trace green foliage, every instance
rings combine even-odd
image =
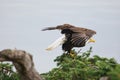
[[[110,59],[101,57],[96,55],[92,57],[90,57],[91,51],[92,53],[92,49],[91,47],[88,51],[84,52],[81,54],[80,54],[74,50],[73,49],[72,57],[71,54],[62,54],[62,55],[57,57],[54,61],[57,62],[57,68],[54,68],[50,71],[48,73],[42,74],[44,76],[45,80],[98,80],[101,79],[99,78],[103,76],[107,76],[116,75],[112,77],[114,77],[115,78],[110,77],[113,80],[120,80],[120,79],[116,78],[115,77],[117,76],[120,77],[120,66],[116,66],[119,64],[112,58]]]
[[[2,63],[1,61],[0,66],[0,80],[19,80],[19,78],[18,74],[14,72],[12,68],[13,68],[13,65],[12,65],[8,63]]]
[[[115,69],[108,73],[108,75],[109,75],[111,80],[120,80],[120,64],[116,66]]]
[[[42,80],[99,80],[101,77],[106,76],[110,78],[110,80],[120,80],[120,64],[117,63],[114,58],[110,58],[110,59],[98,56],[99,55],[95,55],[92,57],[90,57],[91,51],[92,53],[92,48],[91,48],[87,51],[82,53],[78,52],[77,52],[74,50],[72,50],[70,54],[65,54],[65,53],[60,56],[56,57],[57,58],[53,61],[57,63],[57,67],[52,69],[52,70],[47,73],[45,73],[41,74],[44,79]],[[13,65],[12,65],[8,63],[2,63],[1,61],[0,66],[0,80],[20,80],[19,77],[19,75],[15,72],[13,70]]]

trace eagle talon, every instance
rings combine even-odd
[[[73,50],[71,50],[69,54],[72,58],[75,58],[77,55],[77,53]]]

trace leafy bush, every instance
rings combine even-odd
[[[120,64],[119,64],[114,68],[116,69],[114,69],[110,72],[108,74],[111,80],[120,80]]]
[[[62,54],[62,55],[57,57],[54,61],[57,62],[57,68],[53,68],[52,70],[47,73],[41,74],[44,76],[45,80],[98,80],[102,77],[104,76],[108,76],[108,77],[114,74],[115,75],[118,75],[120,78],[120,66],[119,68],[117,67],[118,63],[112,58],[108,59],[109,58],[104,58],[96,55],[92,57],[90,57],[91,51],[92,53],[92,49],[91,47],[88,51],[84,52],[81,54],[80,54],[74,50],[72,51],[70,55],[68,54]],[[120,79],[115,78],[109,77],[113,80],[120,80]],[[119,70],[116,73],[116,71],[118,68]],[[112,77],[117,77],[115,76],[114,76]],[[118,74],[119,72],[119,76]],[[114,73],[113,72],[114,70]]]

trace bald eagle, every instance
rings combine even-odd
[[[76,27],[72,25],[68,24],[62,24],[64,25],[59,25],[55,27],[49,27],[42,29],[42,31],[51,30],[55,30],[56,29],[61,30],[61,34],[63,34],[63,36],[59,38],[49,46],[48,47],[46,50],[51,50],[55,48],[60,45],[62,45],[62,50],[67,51],[69,54],[71,50],[73,47],[84,47],[85,46],[87,42],[94,42],[96,41],[91,38],[95,33],[96,35],[96,31],[93,30],[80,27]]]

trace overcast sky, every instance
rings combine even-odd
[[[93,46],[93,50],[92,55],[97,55],[110,58],[112,57],[115,58],[120,64],[120,42],[119,44],[120,38],[120,0],[0,0],[0,50],[2,50],[8,48],[13,49],[15,48],[24,50],[32,54],[34,59],[36,69],[40,72],[39,73],[47,72],[53,68],[57,66],[56,65],[53,61],[56,57],[62,54],[62,52],[61,47],[59,47],[54,50],[49,52],[44,50],[46,47],[59,37],[61,36],[60,31],[49,31],[43,32],[40,30],[46,27],[47,27],[59,25],[66,23],[72,24],[73,25],[87,28],[95,30],[98,34],[94,36],[96,43],[92,43],[87,45],[83,48],[81,49],[84,51],[88,50],[90,46]]]

